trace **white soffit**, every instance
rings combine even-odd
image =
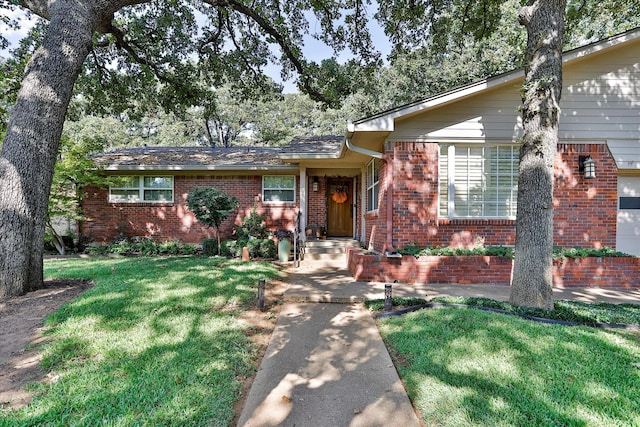
[[[636,140],[608,140],[607,144],[619,170],[640,170],[640,141]]]

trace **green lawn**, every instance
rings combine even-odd
[[[640,426],[640,338],[637,332],[630,332],[540,324],[515,317],[472,309],[447,308],[420,311],[379,321],[379,326],[411,398],[427,425],[462,426]]]
[[[46,278],[91,278],[96,285],[73,302],[63,307],[46,321],[48,342],[42,349],[44,356],[42,364],[49,372],[50,385],[33,385],[35,395],[32,403],[21,410],[0,412],[0,425],[106,425],[110,426],[201,425],[227,426],[234,416],[233,405],[237,399],[241,384],[238,379],[253,374],[252,363],[256,357],[254,344],[245,336],[247,326],[238,319],[238,314],[254,303],[258,278],[274,278],[278,271],[269,264],[231,261],[219,258],[189,257],[160,257],[154,258],[83,259],[49,260],[45,262]]]

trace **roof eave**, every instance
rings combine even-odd
[[[321,153],[311,154],[307,153],[301,154],[303,153],[294,153],[280,154],[279,157],[282,160],[309,160],[326,159],[331,160],[340,158],[340,151],[331,154]]]
[[[199,165],[110,165],[102,170],[111,172],[118,171],[191,171],[257,171],[298,170],[298,166],[294,165],[271,165],[267,166],[255,165],[235,165],[231,166]]]

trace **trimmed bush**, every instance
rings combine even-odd
[[[246,245],[249,251],[249,254],[251,258],[256,258],[261,256],[259,251],[260,247],[262,241],[259,239],[250,239],[252,240],[248,240]]]
[[[270,239],[261,240],[259,251],[260,256],[266,259],[275,259],[277,255],[277,248],[274,241]]]
[[[203,240],[202,245],[204,255],[209,256],[214,256],[218,255],[218,244],[217,239],[207,239]],[[223,245],[224,247],[224,242]]]
[[[236,240],[226,240],[221,243],[220,252],[221,250],[221,255],[224,257],[231,258],[235,256],[235,254],[237,242]]]

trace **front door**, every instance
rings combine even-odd
[[[353,233],[353,213],[352,209],[353,201],[353,180],[350,178],[330,178],[328,184],[328,214],[327,235],[330,237],[352,237]]]

